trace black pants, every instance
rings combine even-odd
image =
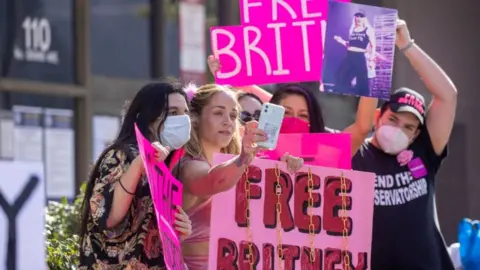
[[[347,55],[342,61],[337,72],[336,79],[335,88],[338,93],[349,94],[364,96],[369,96],[370,94],[368,75],[367,65],[365,55],[365,53],[361,52],[357,52],[347,51]],[[353,90],[351,85],[354,78],[356,78],[356,84]]]

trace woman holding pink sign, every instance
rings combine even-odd
[[[184,188],[183,204],[185,209],[192,221],[193,227],[192,235],[183,242],[182,250],[186,264],[190,270],[201,270],[208,269],[208,258],[210,231],[211,197],[216,194],[226,191],[234,187],[257,154],[261,150],[255,143],[267,140],[264,132],[256,128],[258,122],[252,121],[246,123],[244,136],[240,139],[239,126],[239,113],[240,109],[234,92],[226,87],[212,84],[200,87],[195,93],[191,101],[191,110],[190,115],[192,123],[191,139],[184,147],[185,155],[174,170],[177,174],[177,178],[182,181]],[[214,153],[224,153],[237,155],[229,161],[214,166]],[[290,168],[295,171],[301,168],[303,164],[299,159],[285,156],[284,159]]]
[[[170,155],[170,150],[182,147],[190,139],[190,123],[186,96],[180,85],[169,83],[151,83],[142,88],[129,105],[123,118],[119,134],[112,144],[105,149],[93,167],[87,185],[83,207],[80,248],[80,262],[79,269],[165,269],[165,265],[161,242],[149,185],[144,173],[144,164],[139,154],[134,126],[135,122],[139,129],[153,144],[157,151],[156,156],[158,160],[163,161]],[[189,217],[180,207],[176,216],[176,228],[182,241],[191,234],[192,227]]]

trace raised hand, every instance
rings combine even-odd
[[[215,58],[214,54],[207,57],[207,63],[209,67],[210,72],[214,75],[217,74],[215,73],[221,69],[221,65],[219,59]]]
[[[304,164],[304,160],[301,158],[292,156],[287,152],[281,157],[281,161],[283,161],[287,163],[287,168],[289,172],[294,173],[295,173],[302,168]]]
[[[396,38],[395,42],[398,48],[401,49],[407,46],[411,40],[411,38],[406,22],[403,20],[397,19],[396,34]]]
[[[242,139],[242,147],[240,156],[241,158],[242,165],[245,164],[247,165],[251,163],[256,156],[259,151],[265,150],[257,145],[258,142],[265,142],[267,139],[266,133],[262,130],[258,129],[258,121],[251,121],[246,123],[245,128],[245,133]]]
[[[192,231],[192,226],[191,221],[188,216],[180,206],[177,206],[178,211],[175,215],[175,229],[180,233],[179,237],[181,242],[182,241],[183,241],[191,235]]]

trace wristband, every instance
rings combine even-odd
[[[404,52],[411,48],[415,43],[415,42],[413,39],[409,41],[409,42],[405,47],[401,48],[400,49],[401,52]]]

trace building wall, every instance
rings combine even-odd
[[[121,110],[126,100],[130,100],[143,85],[149,81],[145,80],[136,80],[121,78],[115,78],[100,76],[92,76],[92,87],[93,91],[92,98],[93,108],[94,114],[101,115],[120,115]]]

